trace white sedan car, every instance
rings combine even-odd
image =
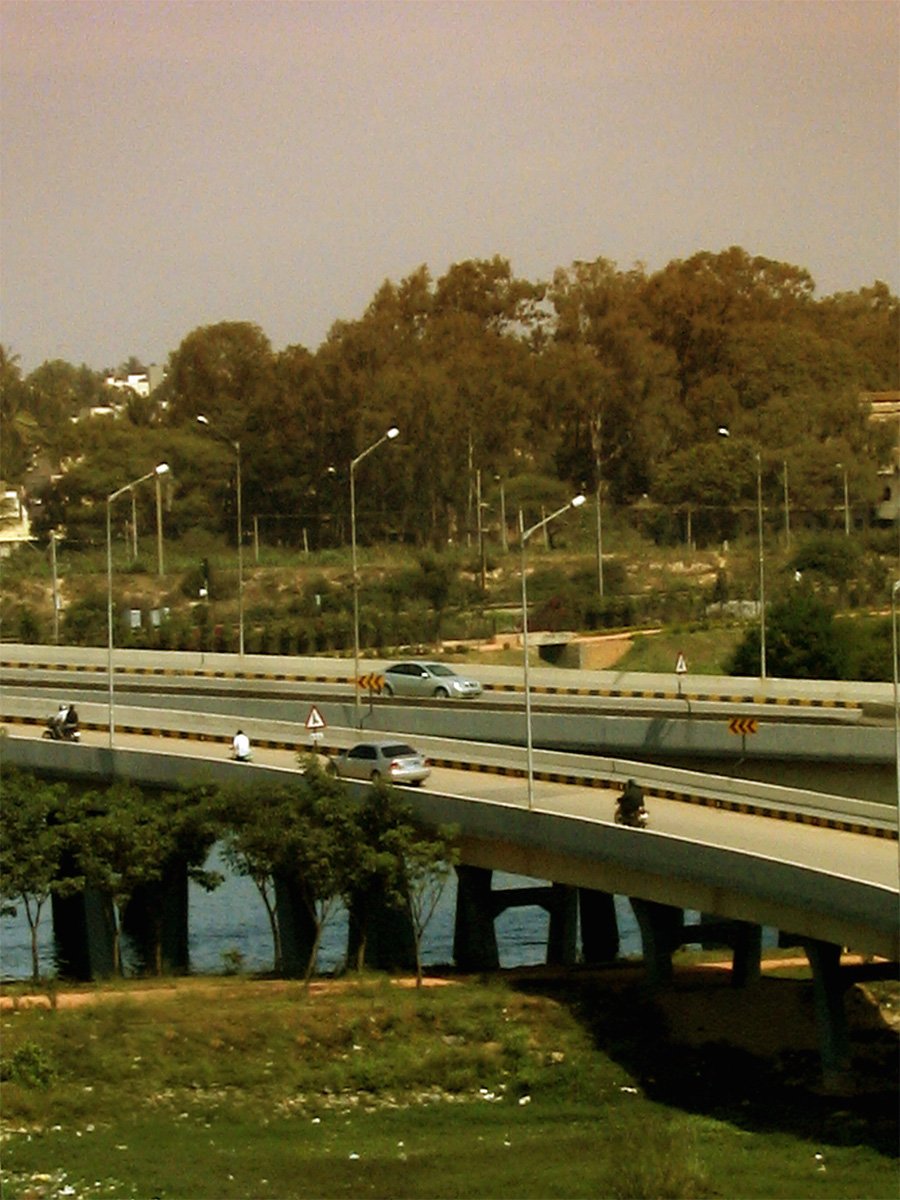
[[[429,777],[431,771],[426,759],[408,744],[396,742],[373,742],[360,743],[347,750],[341,752],[333,762],[334,769],[339,777],[375,782],[383,778],[385,782],[419,784]]]
[[[478,680],[459,675],[444,663],[422,661],[408,661],[389,666],[384,673],[383,695],[393,697],[474,698],[481,694],[482,686]]]

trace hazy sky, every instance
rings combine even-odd
[[[517,274],[536,281],[575,261],[607,257],[626,270],[638,261],[655,270],[670,260],[733,246],[809,269],[820,296],[884,281],[900,292],[900,145],[898,113],[900,6],[892,1],[671,0],[329,3],[291,0],[0,0],[0,342],[20,357],[24,372],[56,357],[100,369],[136,356],[160,364],[195,327],[229,319],[258,322],[276,348],[298,343],[317,349],[334,320],[358,318],[385,277],[398,281],[425,262],[436,279],[455,261],[501,254]]]

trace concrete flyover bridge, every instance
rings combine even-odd
[[[460,843],[454,958],[461,970],[491,970],[498,965],[494,917],[512,904],[540,904],[550,912],[549,962],[574,963],[579,957],[586,962],[612,961],[619,950],[613,895],[629,897],[641,930],[645,963],[652,982],[663,985],[671,973],[672,953],[682,943],[710,942],[732,946],[734,982],[749,983],[759,974],[762,926],[782,930],[785,944],[804,946],[812,964],[826,1070],[841,1070],[848,1053],[842,994],[850,979],[840,960],[843,946],[883,961],[868,969],[895,972],[899,955],[896,814],[877,803],[668,768],[540,751],[534,754],[533,806],[528,806],[521,749],[419,738],[416,744],[437,763],[427,787],[403,793],[424,825],[456,824]],[[255,761],[251,767],[224,762],[222,741],[229,740],[233,717],[205,718],[205,734],[199,732],[197,714],[161,715],[170,736],[175,724],[221,740],[192,741],[190,731],[165,742],[154,736],[151,710],[122,710],[116,749],[109,749],[101,729],[87,730],[82,746],[43,742],[34,726],[4,740],[5,761],[54,775],[99,780],[125,777],[148,786],[170,787],[189,782],[232,782],[252,771],[255,783],[296,774],[297,726],[272,722],[254,731]],[[634,776],[648,797],[652,824],[644,831],[614,825],[614,802],[627,778]],[[302,963],[306,936],[289,895],[283,892],[279,905],[287,959]],[[548,881],[545,887],[504,890],[491,886],[494,870]],[[404,936],[395,930],[395,942],[381,940],[380,965],[392,965]],[[328,730],[337,744],[358,738],[358,730]],[[686,908],[705,914],[701,925],[683,926]],[[349,784],[358,796],[367,785]],[[186,911],[175,918],[186,927]]]

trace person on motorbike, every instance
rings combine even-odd
[[[64,736],[64,728],[70,707],[66,702],[60,702],[57,713],[49,719],[48,724],[56,734],[60,737]]]
[[[65,737],[73,737],[79,730],[79,718],[74,704],[70,703],[66,707],[66,711],[62,723],[62,731]]]
[[[236,733],[233,739],[232,746],[233,757],[236,761],[243,762],[250,761],[251,757],[250,741],[247,735],[240,728]]]
[[[629,779],[617,803],[619,813],[622,823],[632,825],[643,824],[646,820],[646,811],[644,807],[643,791],[634,779]]]

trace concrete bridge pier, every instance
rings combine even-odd
[[[814,1007],[819,1035],[820,1052],[823,1080],[827,1086],[839,1087],[848,1079],[851,1062],[850,1045],[844,997],[847,980],[841,974],[841,946],[818,940],[803,940],[803,946],[812,970]]]
[[[143,973],[187,973],[189,969],[188,902],[188,875],[187,864],[183,859],[169,863],[161,879],[137,888],[125,910],[123,933],[127,935],[139,958]]]
[[[492,909],[492,920],[511,907],[533,906],[543,908],[549,915],[548,941],[545,960],[548,965],[573,965],[577,957],[577,936],[578,920],[577,889],[566,885],[554,883],[541,885],[498,889],[491,891],[489,899]]]
[[[585,964],[600,964],[614,961],[618,955],[620,942],[614,896],[610,893],[579,887],[578,892],[582,957]]]
[[[578,908],[578,888],[555,883],[550,888],[549,925],[546,961],[548,965],[573,966],[577,960]]]
[[[492,889],[492,873],[491,869],[457,864],[457,897],[454,932],[453,955],[456,966],[463,971],[485,972],[499,970],[499,956],[494,923],[495,912]]]
[[[703,915],[699,926],[685,927],[685,939],[692,936],[691,930],[704,949],[727,947],[732,950],[731,984],[736,987],[745,987],[759,980],[761,976],[762,938],[762,927],[754,923],[731,919],[718,919]]]
[[[499,969],[499,956],[495,925],[495,918],[510,907],[528,905],[541,906],[549,915],[549,923],[546,962],[551,965],[571,966],[577,961],[579,917],[581,922],[582,948],[585,961],[598,962],[615,960],[619,947],[619,937],[613,896],[607,893],[557,884],[497,889],[492,888],[492,870],[459,864],[456,868],[458,882],[453,951],[454,961],[459,969],[470,971],[491,971]]]
[[[376,885],[355,897],[349,913],[347,964],[354,968],[357,964],[361,941],[365,936],[364,966],[378,970],[414,970],[416,965],[415,936],[412,921],[406,908],[399,908],[388,901],[383,888]]]
[[[114,972],[114,919],[111,902],[107,896],[92,888],[67,897],[52,896],[51,903],[57,971],[60,977],[83,981],[89,981],[112,976]]]
[[[651,985],[660,985],[670,982],[672,978],[672,953],[683,941],[683,912],[681,908],[632,896],[630,900],[640,930],[645,968]]]

